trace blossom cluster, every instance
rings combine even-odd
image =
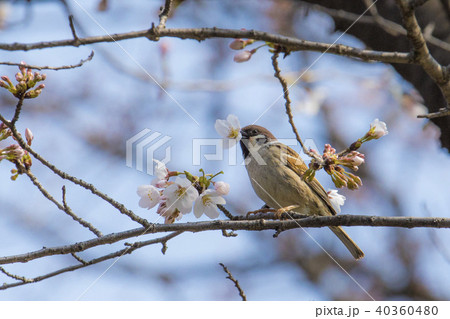
[[[138,187],[137,194],[141,197],[139,203],[139,207],[150,209],[158,205],[157,213],[165,218],[165,223],[169,224],[181,219],[183,215],[190,213],[193,209],[195,217],[199,218],[204,214],[212,219],[217,218],[219,214],[217,205],[224,205],[226,202],[223,196],[228,194],[230,187],[227,183],[220,181],[215,182],[211,180],[223,172],[214,175],[206,173],[200,168],[201,176],[195,176],[188,172],[169,171],[164,163],[154,159],[156,164],[155,169],[155,177],[149,185],[142,185]],[[173,181],[169,181],[172,177],[176,177]],[[208,187],[213,186],[213,188]]]
[[[351,144],[349,148],[339,153],[328,144],[324,146],[323,156],[313,157],[309,164],[309,168],[304,174],[303,178],[309,180],[313,179],[316,171],[322,168],[330,175],[335,186],[339,188],[346,187],[352,190],[358,189],[362,184],[362,180],[356,175],[346,171],[344,167],[349,168],[354,171],[358,170],[359,166],[365,162],[365,155],[355,150],[361,148],[362,144],[368,141],[381,138],[383,136],[388,134],[386,123],[385,123],[376,118],[371,124],[368,132],[361,138]],[[309,150],[313,153],[319,155],[315,150]]]
[[[12,144],[4,148],[0,148],[0,162],[3,160],[7,160],[11,162],[27,169],[31,168],[32,162],[31,157],[27,151],[23,149],[20,145],[16,144]],[[13,137],[11,131],[4,123],[0,123],[0,141],[5,140],[9,137]],[[33,133],[27,128],[25,131],[25,135],[28,145],[31,145],[33,138]],[[10,178],[15,181],[20,173],[16,168],[10,171],[13,174]]]
[[[39,85],[36,88],[32,89],[37,83],[46,79],[46,75],[38,72],[32,72],[32,69],[24,67],[25,63],[21,62],[22,66],[19,66],[19,72],[15,76],[15,78],[18,83],[15,86],[12,82],[7,76],[1,76],[0,86],[6,89],[12,93],[15,97],[29,99],[38,97],[42,91],[45,87],[44,83]]]

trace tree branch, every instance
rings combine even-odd
[[[404,0],[396,0],[397,4],[400,9],[404,26],[407,31],[407,35],[414,49],[414,59],[434,81],[439,87],[445,98],[448,108],[450,105],[450,77],[446,68],[439,64],[430,53],[426,43],[426,41],[414,13],[414,8],[426,1],[418,1],[412,2]]]
[[[175,232],[170,234],[163,237],[150,240],[143,242],[138,242],[130,246],[109,254],[93,259],[89,261],[84,261],[78,260],[82,263],[79,264],[59,269],[59,270],[40,276],[33,278],[27,278],[14,275],[8,273],[0,266],[0,271],[15,279],[20,280],[20,282],[13,283],[9,284],[4,283],[0,288],[0,290],[5,290],[9,288],[25,285],[26,284],[38,282],[61,274],[79,269],[105,261],[111,259],[124,256],[124,255],[129,254],[138,249],[150,245],[160,243],[165,243],[169,240],[181,234],[183,232]]]
[[[29,178],[33,184],[37,187],[44,197],[45,197],[50,201],[54,203],[57,207],[59,209],[64,212],[68,215],[74,220],[84,227],[88,229],[98,237],[102,237],[102,233],[91,224],[83,219],[79,217],[67,206],[65,198],[65,187],[63,187],[63,206],[52,196],[48,192],[40,183],[36,177],[28,170],[22,169]]]
[[[24,141],[14,125],[13,125],[8,121],[0,114],[0,119],[11,131],[15,139],[22,148],[27,151],[31,154],[44,165],[47,167],[57,175],[64,179],[68,180],[75,184],[80,186],[90,191],[97,196],[101,198],[110,204],[114,207],[121,213],[127,216],[134,221],[146,227],[151,227],[151,224],[147,220],[140,217],[127,208],[122,204],[113,199],[107,195],[101,192],[91,184],[88,183],[83,180],[70,175],[67,173],[60,170],[55,166],[46,160],[35,151]],[[17,107],[16,112],[17,114]]]
[[[112,42],[145,37],[153,41],[163,37],[170,37],[184,39],[191,39],[200,41],[212,38],[246,38],[269,42],[278,44],[290,51],[304,51],[325,52],[337,55],[346,56],[368,62],[377,61],[387,63],[397,63],[414,64],[413,55],[409,53],[389,52],[377,51],[360,49],[344,45],[323,43],[302,40],[295,38],[282,36],[260,31],[250,30],[242,30],[211,28],[194,28],[172,29],[162,29],[152,28],[148,30],[135,31],[110,35],[79,38],[79,45],[86,45],[105,42]],[[26,51],[46,48],[50,48],[68,46],[73,46],[73,39],[67,39],[67,40],[51,41],[32,43],[0,43],[0,50],[15,51]]]
[[[108,234],[102,237],[76,243],[69,245],[52,247],[13,256],[0,257],[0,264],[8,264],[20,262],[27,262],[36,259],[48,256],[69,254],[84,251],[91,248],[107,244],[112,244],[126,239],[148,234],[168,232],[199,232],[217,230],[231,230],[235,231],[240,230],[255,231],[270,230],[283,231],[303,227],[318,228],[332,226],[361,226],[384,227],[393,227],[414,228],[418,227],[435,228],[450,228],[450,218],[424,217],[396,217],[353,215],[323,216],[310,216],[297,219],[298,215],[293,215],[294,219],[286,220],[270,220],[263,218],[266,215],[262,214],[252,219],[232,220],[217,220],[202,222],[186,223],[164,224],[154,224],[149,228],[137,228],[121,232]],[[273,217],[273,214],[268,217]]]
[[[308,150],[304,144],[298,132],[294,122],[291,107],[291,101],[289,95],[289,88],[285,79],[281,75],[281,71],[279,67],[278,60],[280,50],[278,47],[274,53],[273,52],[272,59],[272,65],[275,72],[274,75],[279,81],[281,85],[283,90],[283,94],[285,101],[285,105],[286,113],[288,116],[288,120],[295,135],[297,140],[301,146],[303,150],[303,152],[312,158],[316,158],[319,160],[321,159],[313,153]]]

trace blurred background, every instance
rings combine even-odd
[[[172,159],[167,165],[170,170],[187,170],[195,174],[201,167],[209,173],[224,172],[219,179],[231,184],[226,207],[235,215],[260,208],[263,204],[250,187],[239,149],[226,151],[223,161],[207,161],[203,156],[200,166],[193,165],[192,142],[193,138],[218,138],[213,123],[229,114],[238,115],[242,126],[255,122],[269,129],[279,138],[294,138],[285,113],[280,84],[274,77],[268,50],[262,47],[247,63],[233,63],[234,50],[229,49],[230,38],[199,41],[165,38],[154,42],[141,38],[114,43],[14,52],[0,51],[0,60],[52,66],[75,64],[95,50],[93,60],[74,70],[47,71],[46,87],[39,98],[26,101],[18,125],[22,133],[29,127],[34,134],[33,148],[57,167],[94,185],[150,222],[158,220],[154,209],[149,211],[138,207],[137,186],[149,183],[153,177],[125,165],[125,141],[145,128],[170,136]],[[439,126],[415,116],[428,112],[418,92],[389,65],[360,62],[339,56],[325,55],[309,52],[295,52],[279,62],[283,75],[292,83],[307,70],[290,90],[295,121],[303,139],[310,139],[320,151],[329,142],[339,151],[367,132],[371,121],[377,118],[387,123],[389,135],[361,147],[367,161],[358,172],[365,184],[357,191],[341,190],[347,199],[341,213],[388,216],[429,216],[448,217],[450,160]],[[367,294],[346,274],[300,229],[293,229],[273,238],[273,231],[255,232],[239,231],[237,237],[224,237],[220,231],[181,235],[169,241],[166,255],[161,254],[161,245],[148,246],[120,259],[105,273],[112,260],[36,283],[0,291],[0,300],[124,300],[240,300],[238,292],[217,263],[223,262],[239,281],[249,300],[369,300]],[[328,229],[305,229],[377,300],[444,300],[449,298],[450,254],[448,230],[348,227],[347,231],[367,255],[363,260],[356,262]],[[158,15],[162,0],[102,1],[50,1],[0,1],[0,43],[37,42],[72,38],[67,15],[73,13],[79,37],[143,30],[158,22]],[[300,1],[244,1],[180,1],[167,23],[168,28],[212,27],[259,30],[332,44],[341,34],[331,16]],[[12,164],[2,160],[0,167],[0,256],[6,256],[90,239],[94,236],[57,209],[22,175],[14,182],[10,180]],[[96,226],[105,234],[138,227],[135,223],[89,192],[57,177],[35,160],[32,171],[55,198],[61,199],[61,186],[67,185],[67,202],[77,214]],[[5,270],[22,276],[34,277],[77,263],[71,256],[54,256],[22,264],[5,265]],[[16,102],[6,90],[0,90],[0,113],[8,118],[12,116]],[[88,259],[123,248],[122,242],[81,252],[80,257]],[[346,33],[338,42],[365,49],[365,43]],[[317,177],[326,189],[333,188],[330,178],[321,171]],[[0,66],[0,74],[13,78],[17,67]],[[192,213],[183,217],[183,222],[197,222]],[[229,165],[228,154],[237,158],[238,165]],[[0,273],[0,283],[14,281]],[[203,154],[212,153],[213,147],[203,147]],[[174,100],[184,107],[198,123],[185,113]],[[154,157],[165,157],[163,150]],[[165,93],[155,80],[169,93]]]

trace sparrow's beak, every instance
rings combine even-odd
[[[242,136],[243,139],[248,139],[249,137],[248,133],[245,131],[241,130],[240,132]]]

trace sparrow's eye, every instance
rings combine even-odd
[[[255,129],[254,128],[251,132],[251,135],[254,136],[258,135],[258,131]]]

